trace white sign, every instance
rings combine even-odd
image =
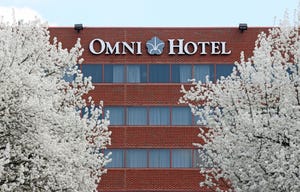
[[[98,39],[94,39],[90,42],[89,47],[90,52],[96,55],[99,55],[103,53],[107,55],[113,54],[118,55],[122,54],[123,55],[127,54],[127,52],[134,54],[141,55],[141,42],[130,42],[130,44],[126,42],[116,42],[113,46],[108,42],[106,42],[101,39],[97,38]],[[94,44],[97,43],[100,45],[100,49],[99,50],[95,50],[94,48]]]
[[[196,42],[192,41],[185,42],[185,39],[168,39],[168,55],[195,55],[193,54],[205,55],[209,54],[214,55],[227,55],[231,54],[231,50],[226,49],[227,43],[223,41],[200,41]],[[105,41],[99,38],[96,38],[91,41],[89,45],[89,49],[92,54],[98,55],[102,54],[109,55],[125,55],[128,53],[135,55],[142,55],[142,42],[138,41],[134,42],[134,41],[130,42],[118,41],[113,44],[107,41]],[[148,55],[161,55],[166,44],[157,37],[153,37],[153,38],[147,41],[146,46],[148,50]],[[95,49],[96,46],[99,49]]]
[[[195,55],[198,51],[200,55],[206,55],[207,53],[207,48],[210,47],[211,51],[210,50],[210,54],[215,55],[229,55],[231,52],[231,50],[226,50],[226,42],[213,41],[209,42],[208,41],[202,42],[196,42],[190,41],[185,43],[183,39],[177,39],[177,43],[176,44],[175,39],[170,39],[168,40],[169,44],[169,55],[176,55],[174,54],[182,55],[186,55],[184,54],[191,55]]]

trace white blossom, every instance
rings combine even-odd
[[[201,169],[201,174],[206,174],[206,179],[199,185],[214,187],[220,191],[229,191],[233,190],[238,192],[253,191],[296,192],[300,191],[300,86],[300,48],[299,25],[290,25],[286,16],[280,26],[269,30],[268,34],[262,33],[258,36],[252,57],[246,61],[242,52],[240,62],[236,63],[235,68],[229,77],[223,78],[215,83],[209,82],[203,84],[193,81],[192,89],[186,90],[183,86],[181,90],[184,95],[179,101],[189,104],[194,114],[200,117],[200,121],[205,127],[201,126],[199,135],[206,143],[196,145],[205,149],[214,162],[214,167],[210,169]]]
[[[57,191],[86,192],[95,190],[102,174],[106,172],[104,165],[109,161],[109,157],[103,155],[103,149],[110,144],[110,132],[108,128],[108,117],[102,117],[102,104],[97,108],[91,99],[89,104],[82,99],[83,95],[89,92],[93,87],[89,78],[83,79],[80,70],[75,66],[83,61],[80,58],[82,51],[79,40],[69,51],[63,48],[56,38],[50,44],[50,37],[47,26],[36,20],[28,22],[16,22],[12,24],[0,23],[0,147],[0,191],[27,192]],[[65,74],[76,77],[71,83],[67,82],[63,78]],[[89,116],[83,113],[83,108],[89,108]]]

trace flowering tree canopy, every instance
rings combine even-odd
[[[109,160],[101,151],[110,143],[110,131],[108,131],[108,119],[102,116],[101,102],[97,108],[91,100],[87,102],[81,97],[93,88],[90,78],[83,78],[82,74],[76,65],[82,62],[79,58],[83,52],[78,41],[72,49],[68,50],[62,48],[62,44],[55,39],[50,43],[50,37],[47,26],[38,21],[24,22],[20,21],[12,24],[0,22],[0,147],[0,191],[28,192],[51,191],[60,191],[81,192],[94,191],[102,175],[105,171],[104,166]],[[73,77],[71,82],[66,82],[66,77]]]
[[[299,25],[291,26],[286,17],[280,26],[269,30],[269,34],[261,33],[258,37],[252,57],[246,61],[241,53],[241,61],[237,63],[230,77],[222,78],[215,83],[209,82],[203,83],[192,81],[193,86],[188,90],[182,87],[183,96],[180,101],[189,104],[194,114],[199,117],[201,125],[199,136],[206,142],[196,145],[205,150],[214,162],[213,169],[201,169],[201,173],[206,174],[206,179],[199,185],[216,186],[222,179],[229,180],[230,186],[226,191],[270,191],[293,192],[300,191],[300,63],[300,48]]]

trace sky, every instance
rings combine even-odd
[[[72,26],[76,23],[80,23],[87,27],[231,27],[238,26],[239,23],[246,23],[250,26],[275,26],[283,17],[285,11],[289,11],[291,19],[298,6],[300,0],[0,0],[0,16],[6,21],[12,18],[12,10],[14,10],[16,19],[31,20],[36,16],[48,22],[49,26]]]

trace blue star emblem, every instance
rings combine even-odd
[[[149,40],[148,40],[146,44],[147,50],[150,55],[161,55],[163,51],[163,49],[165,45],[165,43],[157,37],[155,36],[153,37]]]

